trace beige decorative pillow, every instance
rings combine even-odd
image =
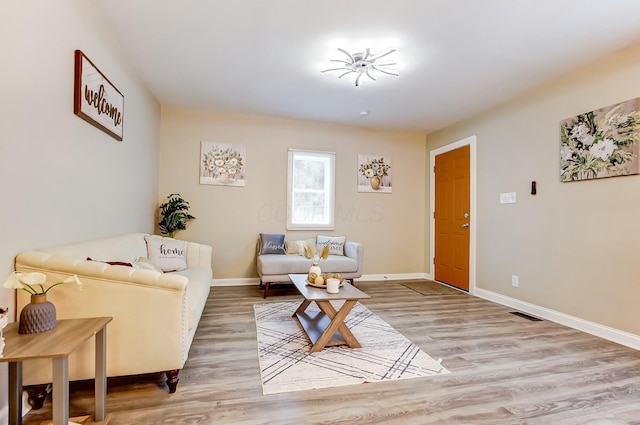
[[[156,271],[162,273],[164,273],[161,269],[152,263],[148,258],[144,257],[138,257],[133,264],[133,267],[138,269],[142,269]]]
[[[147,244],[148,257],[152,263],[165,272],[183,270],[187,268],[186,259],[186,242],[183,240],[178,240],[171,238],[167,238],[154,235],[145,235],[145,240]]]
[[[286,241],[286,250],[287,254],[305,255],[304,254],[304,247],[306,242],[302,240],[297,240],[295,241]]]

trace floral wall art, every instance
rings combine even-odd
[[[638,160],[638,140],[640,140],[640,98],[631,100],[582,114],[562,121],[561,126],[561,181],[565,182],[635,174],[640,172]]]
[[[200,177],[200,184],[222,185],[229,186],[245,186],[245,175],[246,147],[238,145],[205,141],[201,141],[201,148]]]
[[[392,193],[391,163],[390,158],[385,156],[360,154],[358,156],[358,192],[387,193]]]

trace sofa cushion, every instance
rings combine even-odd
[[[296,255],[259,255],[257,261],[257,265],[260,275],[307,274],[312,263],[310,259]],[[346,273],[357,271],[358,264],[356,260],[352,258],[343,256],[330,255],[326,260],[321,260],[319,266],[323,272]]]
[[[164,273],[160,268],[151,262],[148,258],[144,257],[138,257],[133,263],[133,267],[135,268],[149,270]]]
[[[171,238],[166,238],[155,235],[146,235],[144,238],[147,244],[148,256],[151,262],[165,272],[183,270],[187,268],[186,257],[186,242],[183,240],[178,240]]]
[[[268,254],[275,254],[282,255],[286,254],[285,243],[285,234],[272,234],[260,233],[260,248],[259,255]]]
[[[325,245],[329,245],[329,255],[337,255],[344,256],[344,248],[346,240],[346,236],[333,236],[317,235],[316,244],[319,252]]]

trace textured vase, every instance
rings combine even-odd
[[[314,262],[309,270],[308,277],[308,282],[311,283],[315,283],[315,281],[316,277],[321,275],[321,269],[318,264],[318,263]]]
[[[378,176],[374,176],[370,178],[370,184],[372,188],[372,189],[377,190],[379,189],[381,181],[379,177]]]
[[[56,311],[54,304],[48,301],[45,294],[31,295],[31,302],[24,307],[20,313],[19,326],[18,332],[21,334],[30,334],[43,332],[54,328],[57,326]]]

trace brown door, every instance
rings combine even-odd
[[[446,283],[464,290],[469,290],[469,255],[470,193],[470,147],[466,146],[435,156],[435,244],[434,275],[435,280]]]

